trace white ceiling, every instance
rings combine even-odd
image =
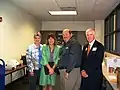
[[[57,20],[64,21],[78,21],[83,20],[81,21],[90,20],[98,20],[105,19],[105,18],[116,6],[117,5],[120,3],[120,0],[8,0],[11,2],[20,7],[26,11],[41,19],[43,21],[56,21],[54,20],[59,21]],[[52,16],[47,12],[50,10],[60,10],[60,7],[76,7],[77,11],[78,11],[78,15],[76,16]]]

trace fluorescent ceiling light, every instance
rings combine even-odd
[[[77,15],[77,12],[75,11],[50,11],[48,12],[52,15]]]

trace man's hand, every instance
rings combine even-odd
[[[64,76],[67,80],[69,75],[67,72],[66,73],[65,71]]]
[[[82,70],[81,73],[82,77],[87,78],[88,76],[88,75],[85,70]]]
[[[34,76],[34,72],[30,72],[30,76]]]

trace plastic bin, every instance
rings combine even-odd
[[[5,64],[3,60],[1,58],[0,60],[0,90],[5,90]],[[1,62],[2,62],[2,63],[1,64]]]

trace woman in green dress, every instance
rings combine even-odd
[[[55,69],[58,63],[59,57],[59,47],[60,46],[56,45],[55,41],[56,43],[55,38],[56,37],[52,34],[49,34],[47,38],[47,44],[43,45],[42,52],[42,60],[41,61],[42,67],[40,75],[40,85],[44,86],[43,87],[43,90],[52,90],[52,87],[55,86],[56,76]],[[48,70],[48,74],[45,73],[45,69],[47,68]],[[51,64],[49,63],[53,63],[52,67]]]

